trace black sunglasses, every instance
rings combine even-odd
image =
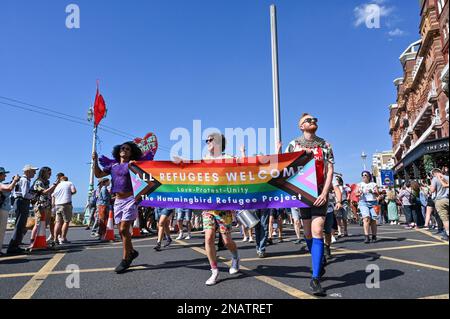
[[[214,138],[211,138],[206,140],[206,144],[208,144],[214,141]]]
[[[131,148],[128,146],[123,146],[119,149],[123,150],[127,150],[131,151]]]
[[[317,123],[318,123],[318,118],[308,118],[304,120],[302,124],[307,123],[311,124],[312,122]]]

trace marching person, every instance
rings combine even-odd
[[[217,264],[217,259],[215,245],[215,240],[216,228],[218,228],[224,243],[232,255],[231,267],[229,271],[231,275],[235,274],[239,272],[239,257],[237,245],[233,240],[231,235],[233,216],[231,211],[224,211],[210,210],[202,212],[203,222],[203,226],[205,233],[205,247],[207,255],[211,268],[211,277],[204,283],[209,286],[214,285],[217,283],[219,272]],[[216,160],[231,159],[233,157],[224,153],[226,146],[226,140],[224,135],[217,133],[211,133],[206,140],[208,147],[208,153],[205,159],[208,160]],[[241,146],[241,151],[245,158],[245,148]]]
[[[10,184],[3,184],[6,178],[6,175],[11,172],[4,170],[6,169],[0,166],[0,256],[4,255],[1,250],[2,250],[3,243],[7,227],[8,218],[8,214],[11,209],[11,193],[19,181],[21,176],[16,175]]]
[[[184,238],[183,225],[183,221],[186,221],[187,235],[185,239],[187,240],[191,239],[191,230],[192,226],[191,222],[192,216],[192,210],[190,209],[176,209],[177,217],[177,222],[179,230],[179,234],[177,238],[175,239],[180,240]]]
[[[25,165],[23,169],[24,174],[20,179],[17,185],[16,185],[12,194],[14,198],[14,204],[16,217],[15,228],[7,250],[7,254],[15,254],[24,253],[25,249],[19,248],[25,234],[26,225],[29,214],[30,206],[30,202],[34,195],[33,194],[31,186],[31,180],[36,174],[37,168],[30,165]]]
[[[111,163],[101,170],[98,163],[98,157],[97,152],[93,154],[94,167],[96,179],[111,175],[112,185],[111,193],[115,195],[114,208],[114,220],[115,224],[119,225],[119,232],[121,236],[123,244],[123,258],[119,265],[114,269],[117,274],[124,273],[131,265],[132,261],[138,257],[139,253],[133,249],[131,238],[130,228],[132,224],[138,217],[138,210],[133,193],[131,178],[128,166],[133,162],[141,159],[143,153],[136,144],[132,142],[126,142],[121,145],[116,145],[112,152],[115,162]]]
[[[310,287],[315,295],[324,296],[325,292],[322,287],[320,281],[323,264],[324,246],[324,227],[327,210],[328,195],[332,184],[334,169],[334,157],[331,145],[323,139],[316,135],[318,128],[318,119],[305,112],[299,120],[299,127],[303,134],[302,136],[290,142],[287,148],[286,152],[292,152],[305,151],[314,155],[316,162],[316,169],[318,169],[318,185],[319,195],[311,208],[301,208],[300,212],[303,222],[305,238],[308,248],[311,253],[312,267],[313,272]]]
[[[157,251],[161,251],[161,243],[164,237],[166,238],[166,242],[163,247],[167,247],[171,245],[172,241],[170,233],[170,224],[174,213],[174,209],[164,208],[155,208],[155,218],[157,222],[158,228],[158,237],[156,245],[154,248]]]

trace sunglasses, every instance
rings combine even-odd
[[[363,174],[362,177],[371,177],[369,175],[365,174]]]
[[[214,140],[214,138],[211,138],[206,140],[206,144],[212,143]]]
[[[311,124],[314,122],[314,123],[318,123],[318,118],[308,118],[304,120],[302,124],[306,123]]]
[[[119,149],[122,150],[127,151],[131,151],[131,148],[127,146],[123,146]]]

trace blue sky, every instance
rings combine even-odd
[[[0,95],[84,118],[95,97],[96,80],[100,79],[102,92],[108,107],[108,115],[103,123],[137,137],[151,131],[157,134],[160,145],[169,150],[175,142],[170,140],[170,132],[177,127],[192,128],[192,120],[202,120],[202,127],[233,128],[239,127],[270,128],[273,124],[269,5],[275,2],[278,10],[282,137],[285,145],[300,134],[297,127],[298,118],[304,112],[310,112],[320,119],[319,135],[329,140],[334,147],[337,171],[343,173],[347,182],[357,181],[362,167],[360,155],[363,150],[369,154],[391,148],[388,126],[388,104],[395,103],[396,95],[393,79],[403,74],[398,57],[410,43],[418,39],[419,9],[418,1],[390,0],[326,0],[320,1],[292,0],[267,1],[263,0],[162,0],[158,1],[52,0],[29,1],[1,0],[0,5]],[[28,112],[0,104],[2,139],[0,165],[18,173],[26,162],[65,172],[80,191],[74,200],[76,206],[84,206],[88,185],[91,142],[91,131],[89,127]],[[363,22],[357,25],[358,17],[369,3],[377,3],[382,10],[381,29],[368,29]],[[64,25],[67,15],[65,9],[72,2],[80,7],[81,29],[69,29]],[[112,147],[126,139],[106,132],[100,132],[99,154],[110,154]],[[159,149],[156,160],[169,159],[169,152]]]

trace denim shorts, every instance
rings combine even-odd
[[[297,221],[301,219],[300,208],[291,208],[291,213],[294,220],[295,221]]]
[[[170,216],[174,211],[174,209],[162,208],[155,208],[155,220],[157,221],[159,220],[161,216]]]
[[[366,218],[370,217],[373,220],[377,220],[378,218],[378,216],[375,211],[375,206],[378,204],[377,201],[373,201],[365,202],[360,201],[358,205],[362,218]]]
[[[176,209],[177,216],[177,220],[179,221],[181,220],[190,221],[192,217],[192,210],[190,209]]]

